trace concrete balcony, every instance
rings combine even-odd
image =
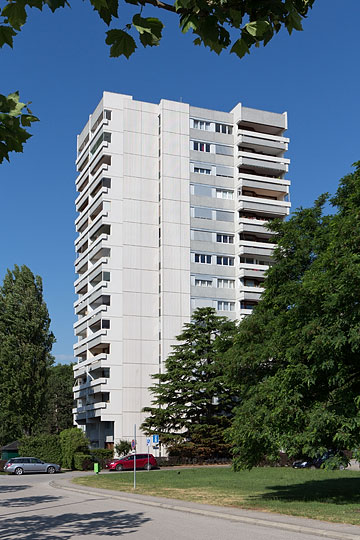
[[[229,300],[233,301],[235,296],[235,288],[223,288],[211,287],[191,286],[191,298],[211,298],[225,300]]]
[[[247,300],[259,301],[261,295],[264,291],[264,288],[260,287],[241,287],[239,297],[238,297],[240,301]]]
[[[240,308],[239,311],[239,316],[240,320],[244,318],[244,317],[252,314],[253,310],[254,309],[250,309]]]
[[[107,306],[102,305],[97,308],[86,315],[74,323],[73,327],[76,332],[80,333],[86,328],[99,320],[101,320],[103,313],[107,311]]]
[[[87,271],[80,275],[78,279],[73,283],[75,287],[86,278],[89,278],[88,281],[92,281],[93,273],[94,275],[102,270],[102,265],[106,265],[108,262],[108,258],[104,257],[102,257],[93,265],[90,266]]]
[[[89,348],[93,347],[95,342],[99,341],[99,338],[103,338],[102,337],[107,335],[107,330],[105,329],[101,329],[96,332],[80,340],[73,347],[75,355],[80,353],[79,352],[79,348],[80,349],[86,345],[88,349]]]
[[[284,216],[288,215],[290,210],[291,204],[288,202],[261,198],[259,197],[252,197],[240,195],[238,199],[238,210],[251,211],[268,214],[276,216]]]
[[[82,374],[86,372],[87,367],[89,372],[92,369],[97,369],[100,367],[107,367],[107,362],[108,356],[106,353],[102,353],[95,356],[93,356],[81,362],[79,362],[73,366],[74,373],[74,377],[81,376],[78,374]]]
[[[265,243],[243,240],[239,240],[239,255],[249,254],[250,255],[263,255],[271,258],[272,253],[276,246],[276,244],[270,243]]]
[[[80,305],[85,303],[91,297],[96,294],[97,294],[98,297],[103,292],[101,290],[103,287],[106,288],[108,282],[101,281],[101,282],[94,287],[88,292],[80,298],[74,302],[73,307],[77,309]],[[93,298],[92,300],[88,303],[93,303]]]
[[[288,165],[290,160],[273,156],[264,155],[248,152],[239,152],[238,155],[237,166],[257,170],[261,176],[261,171],[265,174],[277,175],[278,176],[287,172],[288,172]],[[238,172],[241,174],[241,171]]]
[[[251,278],[260,279],[264,277],[265,271],[262,266],[259,268],[253,268],[255,265],[251,265],[243,264],[241,263],[239,274],[238,273],[239,278],[246,278],[244,277]],[[251,266],[252,268],[249,268]]]

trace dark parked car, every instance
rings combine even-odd
[[[127,470],[134,470],[134,454],[125,456],[125,457],[123,458],[115,458],[110,462],[106,464],[106,468],[110,469],[108,471],[114,470],[118,471]],[[136,454],[136,469],[143,469],[150,470],[154,468],[158,468],[157,462],[155,457],[151,454]]]
[[[38,458],[28,457],[15,457],[17,458],[12,458],[5,463],[4,468],[4,472],[20,475],[27,473],[45,473],[52,474],[60,471],[61,469],[60,465],[51,463],[46,463]]]
[[[336,452],[329,450],[322,455],[323,456],[318,456],[314,458],[305,458],[302,460],[296,461],[292,464],[293,468],[306,468],[319,469],[328,460],[335,457],[340,458],[338,466],[335,468],[344,469],[348,465],[348,461],[345,455],[341,452]]]

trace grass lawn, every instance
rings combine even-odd
[[[300,470],[289,468],[257,468],[250,471],[234,472],[229,468],[217,467],[138,472],[136,493],[184,500],[193,502],[260,510],[329,521],[360,525],[360,472],[350,471]],[[74,483],[82,485],[128,492],[133,492],[133,472],[111,473],[105,471],[99,475],[90,476],[74,479]]]

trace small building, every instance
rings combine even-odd
[[[19,456],[19,445],[20,445],[19,441],[14,441],[6,445],[1,448],[1,459],[6,460]]]

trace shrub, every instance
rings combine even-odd
[[[4,467],[4,466],[7,461],[6,459],[0,459],[0,471],[3,471]]]
[[[60,440],[58,435],[40,434],[42,435],[24,437],[20,439],[19,456],[25,456],[36,457],[46,462],[61,464],[62,456]]]
[[[129,453],[131,449],[131,444],[129,441],[125,440],[120,440],[115,446],[116,453],[120,456],[125,455]]]
[[[60,440],[62,455],[62,467],[72,469],[74,466],[74,453],[83,453],[89,456],[88,441],[84,433],[81,429],[77,428],[69,428],[61,432],[59,436]]]
[[[112,459],[114,455],[114,451],[110,449],[92,449],[91,448],[90,453],[93,459],[94,460],[99,463],[101,468],[105,468],[105,464]]]
[[[93,467],[93,461],[92,456],[88,454],[78,453],[74,453],[73,460],[74,458],[74,468],[77,470],[91,470]]]

